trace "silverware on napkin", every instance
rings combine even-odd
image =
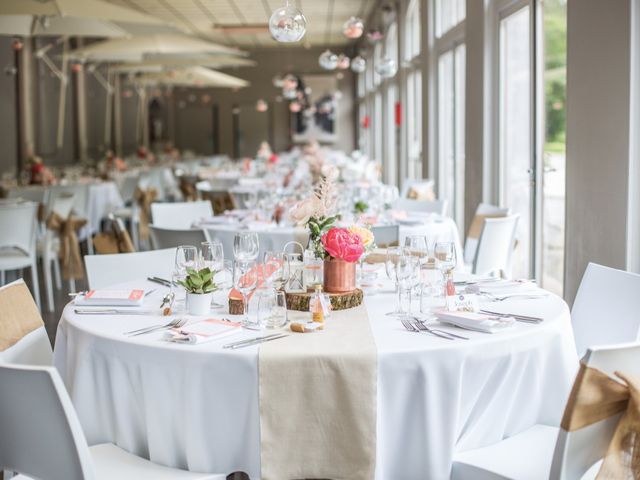
[[[176,318],[170,322],[165,325],[158,325],[149,327],[135,331],[129,332],[125,332],[125,335],[132,337],[150,333],[162,330],[170,329],[175,328],[179,328],[183,326],[187,323],[187,318]]]
[[[282,333],[278,333],[269,335],[257,337],[251,339],[235,342],[229,344],[223,345],[223,348],[228,349],[236,349],[261,343],[289,336],[289,334]]]
[[[533,323],[540,323],[544,321],[544,319],[540,317],[529,316],[512,313],[507,313],[497,312],[481,309],[480,313],[497,316],[503,318],[507,318],[511,317],[518,321],[522,322]]]

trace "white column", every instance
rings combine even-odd
[[[631,76],[630,103],[631,107],[630,130],[631,134],[630,153],[628,214],[627,249],[627,269],[640,274],[640,2],[634,1],[632,5],[632,22],[631,29],[632,33],[631,50]]]

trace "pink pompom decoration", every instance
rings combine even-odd
[[[362,240],[360,236],[351,232],[347,229],[334,227],[322,236],[321,240],[326,252],[332,257],[338,259],[351,263],[357,262],[364,252],[364,248]]]

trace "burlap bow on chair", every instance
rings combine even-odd
[[[202,197],[207,200],[211,202],[213,211],[215,215],[219,215],[223,213],[228,210],[232,210],[237,207],[234,202],[233,197],[228,192],[224,191],[202,191]]]
[[[191,180],[181,176],[179,187],[185,201],[189,202],[198,200],[198,193],[195,184]]]
[[[52,211],[47,221],[47,228],[58,233],[60,240],[60,253],[63,276],[64,280],[80,279],[84,277],[84,269],[79,246],[78,238],[76,232],[87,223],[87,219],[76,218],[71,215],[66,219]]]
[[[640,479],[640,380],[618,372],[614,372],[624,383],[617,382],[601,371],[582,364],[568,401],[561,424],[562,428],[568,432],[578,430],[621,413],[621,417],[609,445],[601,467],[596,478],[602,480]]]
[[[95,251],[100,254],[134,253],[136,250],[127,231],[124,227],[122,220],[117,218],[110,218],[111,222],[111,230],[106,232],[102,232],[96,235],[93,240]]]
[[[151,204],[156,199],[158,194],[155,188],[152,187],[145,190],[137,187],[135,194],[135,199],[140,208],[139,236],[140,240],[148,240],[150,235],[149,226],[151,218]]]

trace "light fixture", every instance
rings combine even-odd
[[[343,54],[338,55],[337,68],[341,70],[345,70],[349,68],[350,64],[350,58]]]
[[[383,78],[391,78],[396,74],[397,68],[396,62],[388,56],[386,56],[381,59],[381,61],[375,64],[375,72]]]
[[[283,87],[284,79],[278,75],[277,75],[273,77],[272,82],[273,86],[277,88],[281,88]]]
[[[334,53],[329,50],[327,50],[321,54],[319,58],[319,63],[322,68],[326,70],[332,70],[336,69],[338,62],[338,56]]]
[[[296,99],[297,93],[296,89],[286,89],[286,88],[282,90],[282,95],[285,99],[290,100]]]
[[[262,113],[266,112],[268,109],[268,105],[266,101],[262,99],[258,99],[256,103],[256,111]]]
[[[364,29],[364,23],[360,18],[352,16],[349,20],[347,20],[343,26],[343,33],[347,38],[352,39],[356,39],[362,36]]]
[[[366,69],[366,61],[362,56],[358,55],[351,60],[351,70],[356,73],[363,73]]]
[[[298,87],[298,80],[295,76],[291,74],[287,74],[282,80],[282,84],[281,85],[283,89],[294,90]]]
[[[369,31],[366,35],[368,41],[372,44],[373,44],[383,39],[384,37],[383,33],[379,30],[374,29]]]
[[[286,0],[285,6],[279,8],[274,11],[269,20],[269,30],[272,36],[276,41],[284,43],[291,43],[296,42],[302,39],[306,32],[306,19],[300,10],[289,4],[289,0]]]
[[[300,103],[296,101],[294,101],[289,104],[289,109],[291,113],[299,113],[302,109],[302,107]]]

